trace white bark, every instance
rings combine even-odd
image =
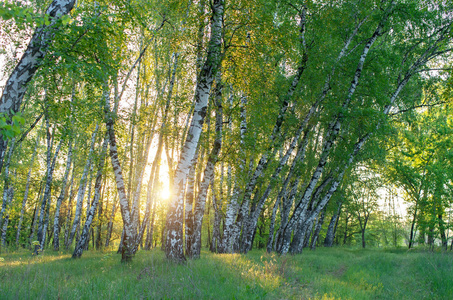
[[[46,182],[44,192],[42,199],[40,213],[39,218],[37,238],[38,238],[39,245],[36,245],[34,250],[37,255],[39,248],[44,249],[44,246],[46,231],[47,230],[45,222],[46,212],[46,206],[50,205],[51,197],[50,199],[51,191],[52,179],[57,157],[60,149],[62,141],[60,141],[55,151],[54,155],[52,160],[52,151],[54,140],[54,134],[50,132],[50,126],[49,121],[50,120],[46,119],[47,135],[47,165]]]
[[[6,237],[7,229],[9,222],[9,209],[7,209],[5,213],[6,213],[3,223],[3,225],[4,226],[0,227],[1,231],[1,245],[4,246],[6,245]],[[11,203],[14,195],[14,188],[12,187],[10,187],[4,191],[4,200],[6,203],[7,208]]]
[[[242,226],[242,222],[247,218],[250,209],[249,207],[252,193],[255,188],[259,178],[261,177],[267,168],[270,158],[274,157],[278,149],[276,143],[278,137],[287,111],[295,91],[306,68],[308,59],[304,37],[305,33],[306,19],[306,9],[304,6],[300,12],[300,21],[299,25],[300,29],[300,36],[302,47],[301,51],[302,53],[302,59],[299,65],[296,75],[295,75],[287,92],[282,101],[277,119],[272,132],[269,138],[270,144],[269,148],[261,157],[251,178],[245,188],[242,202],[237,221],[237,227],[235,231],[235,240],[239,237],[238,233]]]
[[[120,208],[123,220],[124,235],[122,251],[122,262],[127,262],[131,260],[133,255],[132,250],[135,239],[134,228],[132,222],[131,212],[125,189],[125,188],[121,165],[119,161],[114,128],[114,122],[110,108],[110,103],[108,86],[106,84],[104,87],[105,113],[105,119],[107,131],[109,135],[110,147],[110,155],[112,166],[114,172],[117,189],[119,200]]]
[[[71,140],[70,139],[69,144],[68,154],[67,156],[65,172],[63,177],[61,190],[59,196],[57,200],[53,227],[54,225],[54,233],[53,246],[55,251],[59,251],[59,237],[60,227],[59,223],[60,219],[60,209],[62,201],[63,201],[67,194],[67,188],[66,188],[69,175],[70,167],[71,169],[72,159],[73,141]]]
[[[97,133],[99,129],[99,124],[96,124],[95,130],[93,132],[91,137],[91,141],[90,148],[85,165],[79,185],[77,196],[76,209],[73,222],[68,241],[65,248],[68,248],[72,243],[74,239],[77,230],[79,226],[82,212],[83,201],[85,194],[87,182],[88,173],[90,169],[95,143]]]
[[[72,256],[74,258],[80,258],[89,240],[89,235],[92,222],[96,213],[97,207],[101,196],[102,180],[103,173],[104,169],[104,165],[107,148],[108,142],[108,136],[106,135],[103,143],[99,162],[98,169],[95,181],[95,190],[93,199],[89,210],[87,216],[82,232],[81,236],[76,246]]]
[[[76,162],[75,158],[73,161],[73,165],[71,179],[69,190],[70,191],[69,193],[67,209],[65,224],[64,243],[66,251],[67,250],[69,246],[69,241],[70,227],[72,215],[72,201],[75,196],[74,193],[74,187],[75,167],[75,160]],[[75,151],[76,146],[75,144],[74,149]]]
[[[283,231],[283,246],[281,250],[283,255],[289,251],[289,245],[291,236],[291,232],[295,229],[297,216],[303,215],[304,209],[310,200],[312,196],[319,179],[320,179],[329,158],[330,152],[341,129],[342,119],[342,114],[340,113],[335,118],[328,127],[324,140],[322,152],[318,164],[300,201],[293,213],[292,217]],[[382,29],[388,17],[387,13],[379,24],[373,34],[367,42],[364,47],[361,55],[354,75],[345,100],[342,105],[343,109],[347,108],[356,90],[363,70],[364,64],[370,49],[379,36],[382,34]]]
[[[168,259],[180,262],[185,260],[184,254],[183,229],[184,188],[189,169],[195,153],[202,130],[211,88],[220,61],[221,41],[224,7],[224,2],[221,0],[214,0],[211,5],[212,9],[211,36],[208,47],[207,57],[200,72],[199,78],[195,92],[195,99],[196,101],[193,116],[175,174],[172,196],[170,202],[166,225],[167,234],[165,251]]]
[[[7,212],[9,209],[10,202],[9,199],[10,192],[9,194],[10,184],[10,178],[9,169],[12,156],[13,153],[15,148],[15,138],[13,138],[12,142],[9,148],[8,154],[7,155],[7,159],[3,176],[4,177],[3,198],[2,205],[0,213],[0,229],[4,228],[3,227],[3,215],[7,214]]]
[[[221,74],[220,71],[217,73],[215,95],[216,117],[215,130],[216,137],[204,171],[203,180],[200,185],[200,188],[195,205],[193,220],[192,245],[192,258],[199,258],[201,249],[201,232],[203,219],[205,208],[207,194],[209,186],[214,179],[214,174],[215,168],[221,148],[222,144],[223,117],[222,100],[222,91]],[[215,197],[214,192],[212,189],[213,196],[213,200],[215,203]]]
[[[278,177],[281,171],[288,161],[299,139],[302,132],[305,128],[306,124],[302,124],[299,128],[294,137],[291,143],[284,156],[280,159],[279,164],[275,170],[265,191],[261,197],[256,205],[255,209],[251,212],[246,221],[243,230],[243,236],[242,247],[241,252],[246,253],[251,250],[253,239],[254,233],[256,229],[257,223],[263,207],[268,196],[272,188],[273,188],[274,182],[278,180]],[[310,128],[305,131],[302,141],[300,143],[303,149],[302,152],[305,152],[306,145],[307,147]]]
[[[231,198],[226,208],[223,237],[218,250],[221,253],[234,253],[233,244],[236,234],[235,232],[240,230],[235,223],[235,219],[239,209],[240,208],[239,197],[241,191],[239,179],[239,176],[236,176],[236,180]],[[245,137],[247,130],[247,121],[246,114],[247,98],[244,94],[241,98],[240,125],[240,148],[241,158],[239,162],[238,170],[239,170],[238,174],[244,175],[244,172],[246,164],[245,141]],[[229,166],[229,175],[231,178],[231,166]],[[230,99],[230,106],[232,103],[232,99]],[[231,122],[229,125],[231,131]]]
[[[16,239],[16,246],[18,246],[20,241],[20,233],[22,225],[24,213],[25,213],[25,208],[28,198],[29,191],[30,185],[31,174],[33,166],[34,161],[36,156],[37,150],[39,143],[39,135],[38,133],[36,140],[35,147],[32,156],[30,164],[29,171],[27,175],[27,179],[21,209],[19,221],[17,228]]]
[[[72,9],[76,0],[54,0],[45,11],[49,18],[49,25],[42,25],[36,29],[29,43],[27,48],[19,62],[11,74],[7,81],[0,100],[0,113],[4,113],[9,114],[18,112],[29,82],[30,82],[46,54],[57,29],[57,21],[64,15],[68,14]],[[4,155],[6,150],[7,140],[4,140],[0,134],[0,173],[2,168]]]
[[[107,230],[106,228],[107,234],[106,232],[105,246],[106,248],[109,247],[111,237],[113,228],[113,223],[116,213],[117,205],[118,201],[117,200],[117,195],[115,195],[112,205],[112,209],[109,221],[107,225]]]

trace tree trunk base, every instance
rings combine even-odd
[[[123,250],[122,253],[121,263],[128,263],[132,262],[132,259],[134,255],[129,251]],[[123,248],[124,250],[124,247]]]

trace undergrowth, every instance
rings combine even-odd
[[[453,299],[453,253],[449,252],[408,251],[399,249],[379,250],[364,250],[337,248],[328,249],[323,248],[313,251],[307,250],[301,255],[280,256],[256,250],[246,255],[232,254],[214,254],[204,251],[201,259],[179,265],[166,261],[164,253],[159,250],[141,251],[136,255],[132,263],[121,265],[119,256],[113,252],[101,252],[89,251],[84,253],[81,259],[72,259],[70,253],[46,251],[36,257],[24,250],[11,253],[3,253],[0,258],[0,299],[7,299]]]

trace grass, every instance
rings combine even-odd
[[[247,255],[220,255],[203,252],[201,260],[189,261],[184,266],[166,262],[164,253],[157,249],[149,252],[140,251],[131,264],[120,264],[120,257],[112,252],[85,252],[81,259],[73,260],[68,253],[45,251],[42,255],[33,256],[28,252],[2,253],[0,260],[0,299],[7,299],[453,299],[453,253],[447,252],[408,251],[404,249],[380,250],[363,250],[339,248],[327,249],[322,248],[315,251],[306,250],[302,255],[280,257],[260,251],[253,251]]]

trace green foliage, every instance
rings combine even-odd
[[[19,135],[21,131],[20,128],[25,123],[25,119],[20,112],[16,114],[13,114],[11,118],[6,114],[0,114],[0,131],[3,136],[4,139],[11,139]]]
[[[421,112],[415,111],[400,123],[395,126],[399,132],[390,143],[400,144],[389,153],[388,160],[382,173],[389,179],[397,182],[404,191],[404,198],[410,205],[410,213],[412,221],[416,223],[420,232],[420,242],[424,243],[424,234],[428,235],[428,241],[431,245],[435,237],[441,238],[442,234],[452,225],[441,220],[450,206],[452,193],[451,184],[453,177],[453,166],[451,156],[452,125],[450,107],[435,107]]]
[[[50,26],[50,16],[45,14],[40,14],[35,12],[33,7],[29,6],[24,6],[19,2],[14,3],[10,3],[0,2],[0,18],[6,21],[13,19],[17,25],[21,28],[25,26],[33,27]],[[73,22],[72,16],[64,15],[59,20],[63,26],[65,26]]]

